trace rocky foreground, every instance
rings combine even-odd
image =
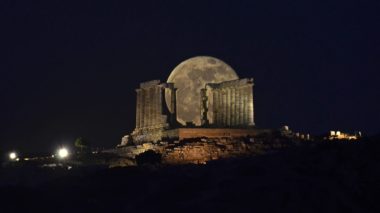
[[[139,145],[132,145],[110,150],[110,154],[114,154],[115,158],[107,163],[112,167],[120,167],[137,165],[142,164],[147,160],[151,163],[157,163],[169,165],[190,164],[205,164],[214,160],[236,158],[266,154],[270,152],[277,151],[300,143],[300,141],[294,142],[285,137],[276,137],[265,135],[265,136],[254,138],[229,138],[215,139],[197,138],[178,141],[151,143],[146,143]],[[149,156],[148,150],[152,156]],[[157,155],[157,159],[155,159],[155,154]]]
[[[207,162],[203,165],[188,165],[166,166],[149,165],[138,167],[112,168],[86,167],[68,169],[48,169],[28,167],[24,168],[2,168],[0,176],[1,212],[34,212],[38,211],[61,212],[380,212],[380,205],[377,198],[380,193],[380,141],[376,139],[357,143],[338,143],[301,145],[288,148],[284,150],[267,154]]]

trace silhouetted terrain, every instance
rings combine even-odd
[[[371,141],[356,143],[337,143],[300,145],[284,151],[254,157],[216,161],[203,165],[163,166],[152,166],[108,169],[102,168],[74,168],[70,170],[60,169],[37,169],[32,167],[18,168],[2,168],[0,178],[1,212],[14,212],[21,211],[36,212],[36,210],[54,212],[380,212],[379,203],[377,198],[380,193],[380,146],[378,138]]]

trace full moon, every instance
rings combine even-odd
[[[226,81],[235,80],[239,78],[235,71],[226,63],[216,58],[207,56],[198,56],[186,60],[179,64],[171,73],[167,81],[169,83],[174,83],[174,85],[177,89],[177,121],[183,125],[187,122],[193,122],[194,124],[199,126],[201,124],[200,109],[201,104],[200,95],[200,90],[208,83],[218,83]],[[167,106],[170,106],[170,95],[166,93],[165,97]]]

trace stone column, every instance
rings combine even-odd
[[[247,85],[248,99],[249,102],[248,107],[249,105],[248,112],[248,125],[253,126],[254,124],[254,119],[253,102],[253,86],[251,83],[248,87]]]
[[[147,99],[148,103],[148,126],[151,126],[152,124],[152,109],[153,103],[152,103],[154,99],[153,100],[153,96],[152,87],[151,87],[149,88],[148,89],[148,101]]]
[[[204,88],[203,87],[200,91],[200,114],[201,124],[202,126],[207,125],[208,125],[208,121],[207,114],[208,113],[207,98],[206,91],[208,91]]]
[[[146,95],[145,96],[145,108],[144,119],[145,127],[148,127],[150,124],[149,120],[150,108],[150,92],[149,88],[146,88],[145,91]]]
[[[215,95],[215,100],[216,98],[215,106],[215,110],[216,108],[215,113],[216,111],[215,118],[216,116],[215,121],[215,125],[218,126],[220,125],[220,93],[218,89],[216,89],[215,91],[214,89]]]
[[[154,87],[150,87],[152,88],[149,88],[149,113],[148,117],[149,115],[148,121],[149,119],[149,126],[152,126],[153,119],[154,103],[155,99],[154,98]]]
[[[225,107],[226,111],[225,110],[226,120],[225,125],[228,126],[229,126],[230,116],[230,93],[229,88],[225,88],[226,97],[225,101],[224,105],[225,103]]]
[[[163,106],[162,101],[162,96],[164,96],[165,92],[164,88],[160,86],[160,87],[157,88],[157,105],[156,116],[155,120],[156,124],[161,124],[162,107]]]
[[[223,109],[223,113],[222,114],[223,120],[222,125],[225,126],[227,125],[227,118],[228,120],[227,113],[227,92],[223,87],[222,91],[223,97],[222,105]]]
[[[150,107],[149,122],[150,126],[154,125],[153,124],[154,119],[155,101],[155,89],[156,88],[152,87],[150,89]]]
[[[236,91],[235,87],[232,87],[231,90],[232,94],[231,103],[232,110],[231,117],[231,126],[236,126]]]
[[[141,124],[140,125],[141,115],[141,91],[140,89],[136,89],[136,129],[140,128]]]
[[[215,117],[214,121],[214,125],[216,125],[217,127],[219,120],[219,95],[218,90],[215,89],[213,90],[215,102],[214,103],[214,117]]]
[[[157,125],[158,123],[159,107],[160,90],[160,86],[155,86],[154,89],[154,98],[155,102],[154,103],[153,120],[153,125]]]
[[[243,125],[246,126],[248,125],[248,100],[246,86],[243,86],[242,90],[243,94],[242,93],[243,97]]]
[[[237,92],[237,125],[239,125],[240,127],[241,123],[241,115],[242,109],[241,111],[242,104],[241,95],[240,86],[236,88]]]
[[[240,106],[239,91],[239,87],[235,87],[235,104],[236,102],[235,109],[235,116],[236,114],[235,125],[238,126],[239,126],[239,119],[240,113],[239,106],[240,108],[239,104]]]
[[[151,103],[150,118],[150,126],[153,126],[154,124],[155,110],[156,102],[155,91],[156,87],[151,87]]]
[[[233,112],[233,103],[232,99],[233,95],[233,92],[231,87],[229,87],[228,90],[229,97],[228,104],[228,116],[229,114],[228,125],[231,126],[232,126]]]
[[[219,116],[218,114],[219,118],[219,124],[217,125],[222,126],[223,126],[224,119],[223,112],[224,114],[223,99],[223,93],[222,89],[218,89],[219,97],[219,112],[218,110]]]
[[[236,92],[236,99],[235,97],[236,105],[236,125],[239,126],[240,124],[240,117],[241,109],[240,111],[241,107],[241,102],[240,91],[240,87],[237,87],[235,88]]]
[[[175,125],[177,122],[177,117],[176,100],[176,94],[177,88],[173,88],[175,87],[171,88],[171,109],[174,111],[172,112],[171,121],[172,125]]]
[[[159,86],[161,87],[158,87],[157,94],[158,92],[157,97],[157,105],[156,118],[156,122],[157,124],[161,124],[161,115],[163,114],[162,111],[163,104],[162,101],[164,94],[165,96],[165,91],[163,87]]]
[[[146,109],[147,107],[146,112],[146,126],[149,127],[150,125],[150,121],[151,105],[151,95],[150,88],[147,88],[146,91]]]
[[[211,89],[212,97],[212,121],[210,122],[213,126],[214,125],[217,123],[217,99],[215,90]]]
[[[141,117],[140,123],[142,128],[146,126],[146,93],[145,89],[141,89],[141,99],[140,104],[141,102],[141,108],[140,106],[141,110],[141,115],[140,119]]]

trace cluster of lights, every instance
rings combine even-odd
[[[57,154],[56,155],[52,155],[52,157],[58,156],[57,157],[60,159],[64,159],[68,158],[70,154],[68,149],[63,147],[57,150]],[[12,161],[19,161],[19,160],[18,156],[16,152],[10,152],[8,156],[9,160]],[[29,160],[29,158],[25,158],[24,160]]]

